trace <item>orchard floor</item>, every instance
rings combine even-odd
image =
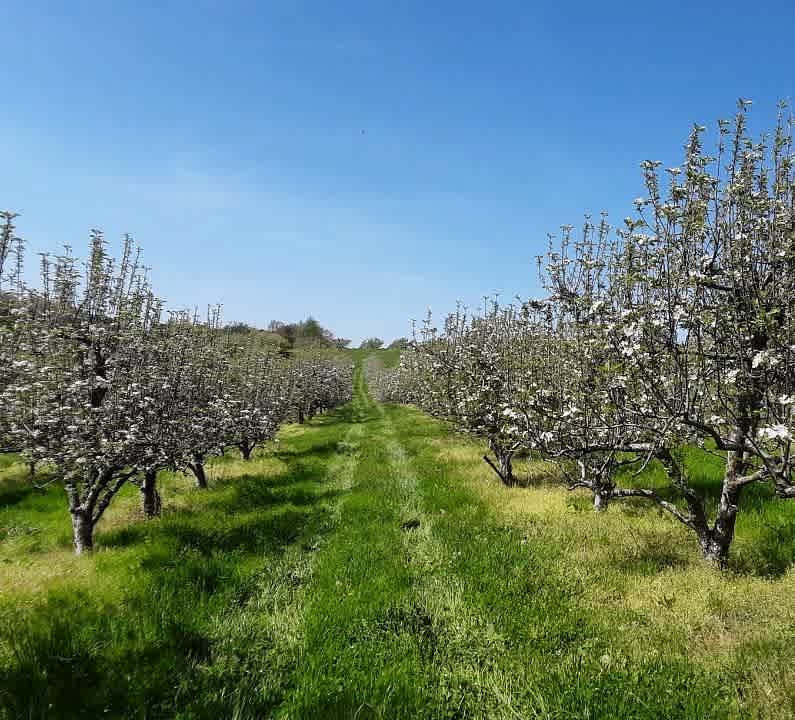
[[[552,469],[537,462],[519,468],[529,487],[501,488],[481,459],[482,448],[412,408],[380,405],[369,397],[359,371],[352,404],[303,426],[290,426],[248,463],[228,456],[211,466],[209,491],[194,490],[184,477],[162,475],[163,518],[149,523],[139,518],[134,487],[121,497],[100,524],[94,556],[71,555],[68,518],[59,489],[31,490],[20,464],[0,468],[0,718],[512,718],[795,718],[795,571],[789,568],[795,524],[793,512],[761,497],[741,525],[735,565],[724,573],[703,566],[688,532],[646,505],[617,506],[595,518],[585,498],[568,494],[551,481]]]

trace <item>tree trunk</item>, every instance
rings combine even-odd
[[[704,558],[712,563],[724,567],[728,561],[731,545],[734,538],[737,514],[741,491],[741,487],[736,485],[732,481],[736,478],[738,470],[742,468],[742,460],[731,456],[736,454],[731,452],[727,464],[727,476],[724,482],[714,525],[711,529],[699,534],[699,542]]]
[[[37,465],[36,461],[33,460],[28,462],[29,475],[30,479],[34,479]]]
[[[507,486],[515,486],[515,480],[512,467],[512,454],[504,453],[499,456],[500,468],[503,481]]]
[[[494,471],[505,485],[511,487],[515,485],[515,480],[512,468],[512,457],[513,453],[509,451],[502,451],[494,442],[489,443],[490,448],[495,455],[500,466],[497,466],[486,454],[482,457]]]
[[[254,444],[250,445],[245,442],[239,444],[239,448],[244,461],[249,461],[252,452],[254,448]]]
[[[599,488],[593,489],[593,507],[595,512],[602,512],[606,511],[612,498],[612,489],[604,488]]]
[[[143,512],[146,519],[150,519],[161,516],[161,499],[156,484],[156,480],[157,470],[147,470],[144,475],[140,488],[142,496],[142,502]]]
[[[729,545],[722,543],[715,538],[713,533],[711,532],[699,537],[699,543],[704,559],[714,565],[722,568],[725,567],[729,553]]]
[[[305,420],[304,412],[303,408],[299,407],[298,410],[298,423],[300,424],[304,424]]]
[[[93,525],[90,511],[86,511],[78,509],[71,511],[73,534],[73,542],[76,554],[79,555],[93,551]]]
[[[194,462],[187,465],[194,475],[196,488],[205,489],[209,486],[208,485],[204,468],[203,459],[204,461],[203,455],[199,454],[194,454]]]

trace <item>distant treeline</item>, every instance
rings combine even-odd
[[[305,320],[291,323],[275,320],[270,321],[265,330],[240,322],[231,323],[226,326],[226,330],[233,333],[248,334],[261,334],[264,341],[273,343],[283,352],[288,353],[295,348],[312,347],[321,347],[343,349],[350,347],[351,340],[338,337],[330,330],[321,325],[319,321],[309,315]],[[367,350],[375,350],[385,347],[385,342],[379,337],[370,337],[362,341],[359,348]],[[411,344],[407,337],[400,337],[389,343],[388,349],[405,349]]]
[[[302,321],[296,322],[285,322],[278,320],[272,320],[264,330],[241,322],[236,322],[227,326],[227,330],[234,333],[247,334],[261,333],[264,340],[271,342],[278,347],[280,351],[287,353],[296,348],[313,347],[321,347],[343,349],[349,346],[351,340],[338,337],[330,330],[322,326],[320,322],[311,316]]]

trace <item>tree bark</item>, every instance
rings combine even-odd
[[[506,485],[511,486],[515,486],[515,480],[512,467],[512,455],[508,453],[502,453],[499,458],[501,474]]]
[[[161,498],[156,485],[156,480],[157,470],[147,470],[144,475],[140,488],[142,496],[142,502],[143,512],[146,519],[152,519],[160,516],[161,512]]]
[[[683,495],[688,505],[689,513],[684,513],[671,503],[663,500],[651,491],[635,491],[653,499],[696,533],[703,558],[719,567],[725,567],[728,560],[735,532],[736,519],[743,486],[749,479],[741,477],[748,464],[744,451],[729,451],[727,455],[726,466],[720,499],[714,523],[710,525],[703,497],[690,486],[681,465],[675,461],[672,454],[668,450],[658,455],[674,485]],[[743,437],[741,432],[735,432],[731,442],[741,442]]]
[[[497,447],[493,442],[489,443],[490,448],[495,455],[500,466],[497,466],[486,454],[482,457],[494,471],[506,486],[511,487],[516,484],[512,468],[512,457],[513,453],[504,451]]]
[[[298,410],[298,423],[303,425],[305,421],[305,417],[303,408],[299,407]]]
[[[73,542],[76,554],[80,555],[93,551],[93,524],[90,511],[76,509],[71,511],[73,533]]]
[[[728,455],[726,471],[719,504],[713,527],[699,534],[699,541],[704,558],[709,561],[722,567],[727,563],[735,532],[736,521],[742,489],[742,485],[736,483],[746,466],[744,453],[731,451]]]
[[[208,485],[204,468],[204,459],[202,454],[193,454],[194,462],[187,465],[194,475],[196,488],[205,489],[209,486]]]
[[[715,539],[714,535],[711,532],[704,535],[699,538],[699,543],[704,559],[716,566],[722,568],[726,565],[729,553],[729,545],[722,543]]]
[[[605,512],[609,505],[613,494],[612,489],[600,488],[593,489],[593,507],[595,512]]]
[[[249,461],[252,452],[254,448],[253,444],[249,445],[246,441],[239,444],[240,451],[244,461]]]
[[[114,497],[135,472],[134,470],[125,472],[123,468],[107,467],[102,470],[90,469],[84,481],[82,492],[79,485],[67,483],[66,488],[73,529],[73,541],[76,554],[81,554],[93,550],[93,530]]]

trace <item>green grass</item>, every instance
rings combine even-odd
[[[211,490],[200,493],[184,478],[163,474],[164,518],[141,521],[131,487],[100,525],[93,557],[72,556],[62,490],[31,490],[20,464],[0,466],[0,717],[263,718],[787,718],[795,716],[795,617],[790,600],[795,589],[791,546],[771,547],[794,517],[787,507],[759,493],[740,526],[737,558],[730,574],[704,567],[687,532],[654,508],[630,502],[595,518],[584,496],[571,494],[549,481],[549,466],[524,460],[518,470],[531,480],[527,488],[502,488],[480,458],[483,449],[412,408],[379,405],[369,398],[359,371],[352,403],[339,411],[282,431],[278,443],[258,453],[249,464],[228,456],[211,465]],[[704,471],[704,490],[713,492],[715,467],[696,455],[689,462]]]
[[[375,350],[351,349],[347,351],[356,362],[362,362],[368,358],[372,357],[377,359],[385,368],[394,368],[399,362],[401,352],[399,348],[381,348],[383,349]]]
[[[732,550],[731,567],[735,572],[765,576],[778,576],[787,572],[795,559],[795,505],[777,500],[772,486],[764,484],[750,486],[744,489],[741,500],[741,508],[737,522],[737,539]],[[682,450],[682,459],[688,472],[689,483],[708,499],[708,506],[713,513],[718,506],[725,467],[725,459],[718,453],[705,451],[695,447],[687,447]],[[652,464],[640,477],[635,478],[628,472],[620,480],[624,485],[650,487],[656,490],[660,495],[675,499],[675,495],[660,466]]]

